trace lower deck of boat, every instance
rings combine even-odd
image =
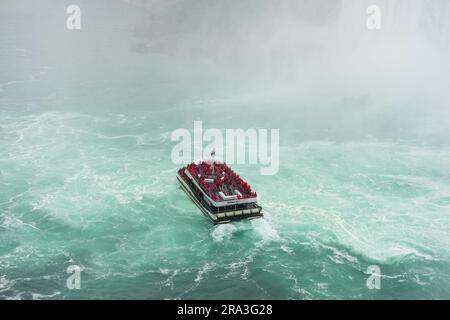
[[[261,207],[255,204],[252,205],[247,208],[239,209],[219,210],[221,211],[216,212],[211,209],[202,198],[193,193],[185,181],[178,175],[176,175],[182,189],[197,206],[200,210],[212,223],[217,224],[221,224],[228,223],[235,220],[252,219],[261,218],[263,215],[261,211]]]

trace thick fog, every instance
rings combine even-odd
[[[81,93],[73,88],[76,82],[86,85],[81,95],[86,97],[83,106],[74,104],[74,108],[102,109],[101,105],[125,110],[161,108],[177,104],[200,105],[208,109],[226,108],[232,113],[244,109],[260,112],[253,117],[273,121],[266,126],[303,126],[307,132],[339,132],[351,136],[388,134],[394,136],[430,139],[438,143],[448,143],[450,51],[450,3],[446,0],[247,0],[240,1],[212,0],[168,0],[78,1],[82,11],[82,30],[71,32],[64,29],[65,7],[73,2],[43,0],[39,5],[26,2],[5,0],[1,9],[8,14],[8,20],[3,20],[2,26],[7,27],[14,17],[21,16],[29,23],[14,23],[14,31],[28,33],[23,41],[35,54],[34,63],[57,69],[58,73],[43,90],[48,90],[61,99]],[[380,7],[380,29],[371,30],[366,26],[371,14],[366,11],[371,4]],[[68,83],[63,92],[59,86]]]

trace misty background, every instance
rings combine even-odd
[[[372,135],[391,138],[412,139],[448,145],[450,46],[450,4],[444,0],[345,0],[282,0],[249,0],[234,2],[221,0],[147,1],[75,1],[81,8],[82,30],[66,30],[66,7],[74,1],[41,1],[37,2],[5,0],[0,4],[1,64],[1,81],[1,106],[15,109],[9,97],[20,97],[30,110],[81,110],[95,113],[116,112],[140,113],[163,108],[180,107],[174,116],[189,123],[196,117],[190,112],[183,114],[181,105],[197,106],[197,119],[205,112],[217,112],[214,116],[225,121],[227,115],[240,114],[233,121],[244,128],[254,126],[300,129],[293,139],[338,137],[359,139]],[[366,8],[373,4],[381,7],[381,30],[369,30],[366,26],[367,17]],[[28,90],[8,88],[11,76],[16,81],[29,82]]]

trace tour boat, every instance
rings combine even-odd
[[[181,185],[181,187],[194,203],[197,205],[201,212],[215,224],[227,223],[234,220],[259,218],[263,216],[261,211],[262,207],[257,204],[257,195],[245,181],[229,167],[224,163],[217,161],[210,160],[190,163],[178,170],[177,178]]]

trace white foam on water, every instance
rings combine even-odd
[[[56,291],[51,294],[46,294],[32,293],[32,300],[47,300],[51,298],[53,298],[59,295],[61,295],[61,292],[57,291]]]
[[[205,263],[198,271],[196,277],[194,281],[198,284],[199,283],[203,280],[205,275],[211,271],[216,267],[216,264],[214,263]]]
[[[6,229],[11,229],[27,227],[36,230],[41,230],[32,224],[28,223],[27,223],[16,217],[11,213],[9,212],[3,213],[5,214],[0,215],[0,226]]]
[[[222,242],[225,240],[229,240],[237,229],[235,225],[230,223],[226,224],[220,224],[214,227],[214,229],[211,234],[212,237],[215,242]]]
[[[328,256],[331,260],[337,264],[341,264],[354,263],[354,264],[358,263],[358,259],[357,258],[342,250],[333,247],[322,245],[322,247],[326,248],[332,251],[334,255],[328,255]]]
[[[338,143],[320,141],[301,143],[284,154],[284,163],[294,174],[290,179],[299,183],[291,184],[289,194],[302,196],[294,202],[290,199],[279,198],[266,199],[265,204],[271,208],[271,218],[286,231],[295,234],[295,228],[318,230],[318,240],[334,248],[333,242],[337,242],[340,247],[348,248],[352,254],[360,254],[368,259],[383,263],[407,257],[429,261],[442,259],[449,254],[450,240],[448,229],[450,225],[450,216],[444,212],[447,206],[446,199],[450,193],[450,183],[447,169],[450,165],[450,149],[410,145],[387,141],[358,141]],[[354,257],[340,250],[329,257],[337,263],[352,263]],[[321,165],[320,158],[332,163],[329,168]],[[274,189],[281,188],[275,179]]]
[[[262,238],[263,242],[280,241],[280,238],[277,231],[273,225],[266,219],[265,218],[261,218],[259,219],[255,219],[251,221],[252,225],[254,229],[261,238]]]
[[[151,199],[163,197],[170,191],[173,185],[166,183],[172,177],[174,170],[162,169],[155,162],[160,162],[160,151],[146,151],[145,155],[140,149],[131,149],[127,153],[106,147],[104,142],[89,137],[95,137],[95,132],[104,125],[109,128],[111,117],[99,117],[75,113],[55,112],[46,112],[41,114],[15,115],[5,115],[1,122],[2,128],[11,134],[5,137],[5,141],[7,150],[5,160],[16,167],[21,167],[29,189],[25,196],[34,211],[41,211],[65,223],[84,225],[87,219],[91,220],[93,216],[102,216],[108,211],[112,211],[119,205],[130,205],[141,203],[145,197]],[[153,139],[151,132],[142,134],[119,134],[112,137],[127,137],[139,139],[160,140],[160,137]],[[88,134],[86,141],[78,139]],[[132,126],[131,120],[127,125]],[[47,185],[44,189],[41,184]]]
[[[225,265],[225,269],[229,272],[223,277],[228,278],[233,277],[237,275],[243,280],[247,280],[250,272],[251,266],[255,259],[261,252],[261,247],[257,245],[249,249],[249,251],[246,251],[245,256],[239,255],[236,260]]]
[[[281,247],[280,248],[285,252],[289,254],[292,254],[293,253],[293,249],[286,245],[281,245]]]
[[[5,290],[10,289],[11,287],[14,283],[14,281],[11,281],[6,278],[6,276],[2,275],[0,278],[0,292],[4,291]]]
[[[166,275],[170,274],[171,270],[169,269],[160,268],[159,270],[162,274]]]

